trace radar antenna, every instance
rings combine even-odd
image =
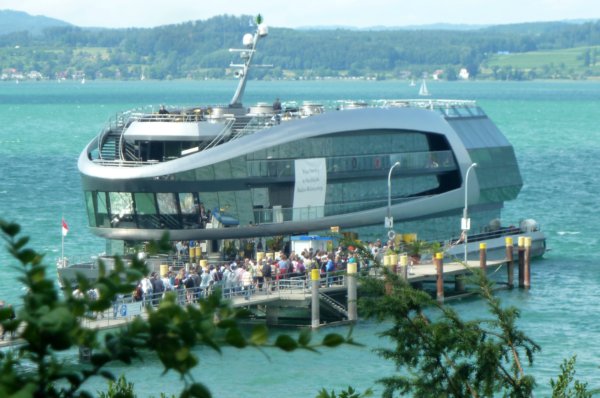
[[[236,91],[229,105],[231,107],[241,107],[242,105],[241,100],[244,93],[246,83],[251,63],[256,50],[256,46],[259,40],[268,35],[268,27],[263,22],[262,16],[259,14],[256,18],[256,30],[254,34],[247,33],[249,34],[244,35],[243,40],[244,49],[230,49],[229,52],[240,52],[240,56],[243,60],[243,64],[230,64],[230,67],[240,68],[235,73],[236,77],[240,78]]]

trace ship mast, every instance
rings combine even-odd
[[[262,16],[259,14],[256,18],[256,23],[257,27],[254,34],[247,33],[249,34],[244,35],[243,40],[244,49],[229,49],[230,52],[240,52],[240,56],[244,62],[243,64],[230,64],[230,67],[241,68],[234,73],[236,77],[240,78],[236,91],[229,105],[231,107],[241,107],[242,105],[241,101],[245,88],[251,63],[255,53],[257,44],[260,38],[267,36],[268,32],[268,28],[266,24],[262,23]]]

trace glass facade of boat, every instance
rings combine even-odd
[[[203,227],[198,214],[200,203],[209,211],[225,217],[228,223],[246,226],[302,220],[357,212],[387,206],[387,178],[389,167],[399,160],[400,166],[395,168],[391,188],[392,205],[457,189],[462,185],[462,178],[456,158],[445,136],[441,134],[389,129],[349,132],[320,136],[261,149],[245,155],[210,165],[155,178],[125,180],[101,180],[83,177],[86,205],[91,227],[101,228],[156,229],[197,229]],[[467,144],[467,151],[478,164],[477,176],[481,190],[480,204],[472,208],[474,227],[486,225],[491,219],[499,218],[503,200],[515,199],[522,183],[512,147],[487,117],[463,118],[454,116],[451,125]],[[298,159],[322,159],[326,174],[326,191],[324,205],[294,208],[295,165]],[[459,209],[448,214],[431,214],[437,225],[431,225],[431,230],[458,231],[457,216]],[[414,227],[409,224],[418,221],[406,219],[397,227],[406,231],[427,230],[422,224]],[[381,232],[381,226],[361,227],[365,234],[371,229]]]

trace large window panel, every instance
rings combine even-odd
[[[210,181],[214,180],[215,177],[214,172],[214,167],[212,166],[206,166],[194,170],[195,174],[195,177],[196,181]]]
[[[215,174],[215,178],[216,180],[223,179],[231,179],[232,175],[231,166],[230,161],[224,161],[219,163],[218,163],[214,166]]]
[[[225,213],[235,218],[239,218],[237,212],[237,203],[234,191],[230,191],[226,192],[218,192],[219,200],[219,208]]]
[[[134,193],[135,203],[136,207],[136,211],[138,215],[153,215],[157,214],[156,206],[156,202],[153,193]]]
[[[197,203],[197,199],[193,193],[180,193],[178,194],[181,213],[183,227],[188,229],[193,228],[200,228],[200,222],[199,207]]]
[[[252,195],[250,191],[237,191],[236,194],[237,209],[240,225],[247,225],[254,222],[254,217],[252,205]]]
[[[111,223],[113,227],[122,228],[133,228],[137,227],[134,218],[133,201],[132,194],[127,192],[109,192]]]
[[[199,201],[204,204],[205,209],[211,212],[213,212],[216,208],[217,210],[219,209],[219,205],[218,194],[215,192],[199,192]]]
[[[165,228],[174,229],[181,229],[181,224],[175,194],[171,193],[157,193],[157,201],[160,215],[159,220],[160,218],[161,227]]]
[[[231,165],[231,174],[233,178],[246,178],[247,176],[246,167],[246,163],[245,158],[241,157],[239,158],[235,158],[230,161]]]
[[[160,214],[178,214],[178,211],[175,196],[173,193],[157,193],[157,201]]]
[[[95,227],[97,222],[94,209],[94,205],[93,196],[92,192],[86,190],[85,195],[85,201],[88,218],[89,226],[94,227]]]
[[[99,227],[110,227],[110,218],[108,212],[108,205],[106,196],[106,192],[96,192],[96,199],[97,213],[96,221],[97,219],[96,225]]]
[[[157,209],[155,197],[153,193],[134,193],[134,200],[137,214],[138,226],[142,228],[156,229],[160,228],[160,220],[157,213]]]

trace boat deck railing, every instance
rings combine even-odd
[[[209,112],[210,107],[200,108],[183,108],[172,113],[162,114],[153,111],[135,110],[120,113],[110,120],[98,136],[98,147],[99,159],[93,159],[98,164],[108,166],[131,167],[148,166],[159,162],[155,160],[125,160],[123,153],[124,144],[122,134],[132,122],[160,122],[183,123],[197,122],[218,123],[223,124],[223,129],[213,140],[202,147],[200,151],[208,149],[227,141],[251,134],[268,127],[291,120],[309,117],[318,114],[331,111],[342,111],[361,108],[416,108],[427,109],[439,112],[446,118],[468,118],[485,116],[484,112],[477,106],[475,101],[431,99],[381,99],[361,101],[337,100],[317,102],[305,101],[300,104],[294,101],[284,102],[281,113],[249,114],[237,117],[232,114],[222,113],[213,115]],[[118,159],[102,159],[102,146],[111,134],[121,135],[117,140],[118,146]]]

